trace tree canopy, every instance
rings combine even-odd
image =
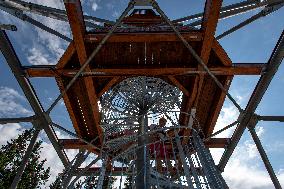
[[[34,129],[26,130],[15,139],[13,139],[6,144],[1,146],[0,151],[0,188],[9,188],[14,178],[21,163],[27,148],[32,137],[35,131]],[[22,189],[27,189],[38,188],[46,183],[49,177],[50,168],[44,168],[44,165],[47,159],[41,160],[40,155],[42,141],[37,141],[34,147],[21,179],[17,187],[17,188]]]

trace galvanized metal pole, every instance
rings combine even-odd
[[[0,5],[0,9],[1,9],[11,15],[16,17],[37,27],[47,32],[57,36],[58,37],[65,40],[66,41],[70,42],[73,40],[71,39],[57,31],[47,26],[40,22],[25,14],[24,14],[22,10],[19,10],[12,7],[4,7]]]
[[[284,122],[284,116],[257,116],[257,119],[263,121],[273,121]]]
[[[268,158],[258,136],[257,135],[254,127],[249,127],[249,130],[255,143],[258,150],[266,168],[274,185],[276,189],[282,189],[281,185],[280,185],[279,181],[276,176],[272,166],[270,163]]]
[[[87,166],[78,173],[69,186],[70,188],[74,187],[75,184],[78,179],[80,179],[80,177],[84,175],[89,169],[93,165],[101,158],[101,156],[97,156],[92,162],[87,165],[89,166]]]
[[[32,115],[31,117],[27,117],[11,118],[0,118],[0,124],[14,123],[27,122],[31,122],[35,119],[34,118]]]
[[[189,43],[185,39],[170,20],[165,13],[161,9],[156,1],[152,0],[151,0],[152,6],[161,16],[165,21],[172,29],[176,34],[177,36],[188,50],[189,50],[191,54],[203,68],[210,76],[214,81],[219,88],[225,93],[228,98],[236,107],[239,111],[240,112],[242,112],[243,111],[239,104],[236,101],[231,95],[224,87],[216,77],[210,70],[197,53]]]
[[[36,14],[43,16],[48,17],[59,20],[64,21],[68,21],[67,15],[65,10],[58,9],[41,5],[30,2],[27,2],[19,0],[11,0],[16,4],[11,5],[11,3],[6,3],[6,1],[2,1],[1,0],[0,5],[7,6],[31,13]],[[96,17],[88,15],[84,15],[84,21],[86,22],[86,26],[91,27],[97,26],[94,24],[92,22],[106,23],[111,25],[115,24],[115,22],[101,18]],[[17,6],[20,5],[22,6]]]
[[[265,74],[263,74],[259,80],[257,85],[247,105],[242,118],[231,138],[231,142],[230,144],[223,154],[219,163],[218,168],[219,166],[220,171],[224,171],[224,169],[232,154],[240,139],[242,135],[249,123],[253,115],[268,87],[283,59],[284,55],[284,31],[283,31],[274,50],[270,59],[267,64],[267,70]]]
[[[32,151],[36,143],[37,138],[41,130],[37,129],[36,129],[31,139],[30,143],[24,156],[20,166],[17,171],[16,176],[14,178],[12,183],[10,187],[12,189],[16,189],[18,184],[19,183],[25,169],[28,162],[29,158],[32,153]]]
[[[63,150],[58,143],[55,133],[50,126],[50,121],[51,123],[50,117],[45,114],[43,109],[37,97],[35,92],[32,87],[29,80],[23,75],[25,75],[20,62],[10,41],[5,31],[0,30],[0,49],[19,84],[31,106],[39,120],[40,124],[46,133],[48,137],[56,151],[64,166],[67,166],[69,161],[66,155]]]
[[[282,3],[275,5],[266,7],[260,12],[258,14],[254,15],[246,20],[235,26],[221,34],[216,37],[216,40],[218,40],[232,33],[249,24],[261,18],[266,16],[279,9],[283,7],[284,4]]]
[[[143,189],[147,189],[149,185],[148,186],[149,182],[148,176],[149,174],[149,163],[147,150],[146,146],[147,142],[147,139],[145,135],[144,135],[147,131],[148,124],[147,123],[147,116],[143,115],[143,112],[141,117],[140,115],[139,122],[139,128],[138,135],[140,135],[138,138],[138,146],[141,147],[137,149],[136,154],[137,158],[136,159],[136,169],[137,173],[136,178],[136,188]]]
[[[72,175],[75,170],[83,163],[90,153],[85,154],[83,150],[80,149],[79,155],[77,157],[74,163],[66,173],[64,176],[63,181],[62,179],[62,184],[61,184],[63,188],[67,188],[67,187],[69,184],[71,180],[73,175]]]
[[[220,12],[220,16],[219,19],[222,19],[243,13],[265,5],[268,3],[263,3],[259,4],[258,2],[260,2],[257,0],[249,0],[245,1],[229,5],[221,8]],[[203,13],[199,13],[192,15],[181,18],[174,20],[173,19],[173,23],[177,23],[186,22],[191,20],[202,19],[203,15]],[[197,26],[201,24],[203,22],[198,20],[198,21],[195,22],[188,25],[194,26]]]

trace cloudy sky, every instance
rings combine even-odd
[[[284,9],[280,9],[279,11],[259,20],[244,28],[219,41],[228,53],[234,63],[266,63],[284,27],[284,22],[282,21],[284,17]],[[0,11],[1,24],[15,24],[19,30],[15,32],[7,32],[23,65],[38,65],[55,64],[58,60],[66,48],[68,43],[31,25]],[[227,166],[223,174],[229,186],[234,189],[241,188],[247,189],[268,188],[273,188],[272,184],[260,158],[256,148],[247,131],[246,131]],[[34,115],[17,83],[7,65],[2,54],[0,54],[0,117],[16,117]],[[284,125],[276,122],[259,122],[257,128],[257,132],[270,159],[273,167],[283,187],[284,185]],[[282,97],[284,92],[284,66],[282,65],[274,78],[257,111],[261,115],[284,115],[284,101]],[[127,0],[115,1],[117,0],[84,0],[82,3],[85,14],[91,15],[111,20],[115,20],[120,14],[127,4]],[[203,11],[204,1],[188,0],[179,0],[177,1],[158,1],[161,7],[171,19],[178,18]],[[233,82],[230,89],[231,94],[236,98],[244,109],[251,93],[259,77],[257,76],[239,76],[234,78]],[[40,99],[44,108],[48,107],[59,93],[58,89],[54,80],[50,78],[37,78],[31,80]],[[62,168],[62,166],[55,152],[43,132],[40,137],[43,141],[42,157],[47,158],[47,162],[46,166],[50,166],[52,171],[51,181]],[[29,124],[8,124],[6,125],[0,125],[0,145],[5,143],[9,139],[14,138],[25,129],[32,126]],[[238,116],[238,112],[227,99],[219,117],[216,129],[217,130],[236,120]],[[61,102],[56,107],[52,113],[52,118],[57,122],[69,129],[72,130],[71,122],[63,103]],[[70,31],[69,25],[66,23],[39,16],[33,16],[33,18],[66,35],[72,37]],[[217,30],[218,34],[258,12],[253,10],[253,12],[241,15],[219,22]],[[44,5],[64,9],[63,3],[56,0],[43,1]],[[222,154],[223,150],[220,149],[216,150],[211,150],[217,164]],[[231,129],[219,135],[218,137],[227,137],[231,136],[233,130]],[[228,0],[224,0],[223,5],[227,5],[239,1]],[[66,134],[57,131],[59,138],[67,138]],[[75,152],[70,151],[68,153],[71,159]],[[40,2],[39,0],[35,0],[31,2]]]

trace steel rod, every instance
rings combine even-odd
[[[156,180],[156,184],[154,186],[155,188],[157,183],[157,188],[160,188],[158,177],[158,174],[156,173],[160,173],[158,171],[158,165],[157,156],[156,149],[157,151],[156,146],[156,144],[158,144],[158,143],[154,143],[154,159],[155,163],[156,175],[155,174]],[[152,155],[151,153],[150,156]]]
[[[40,124],[43,128],[52,144],[56,151],[64,166],[67,166],[69,161],[66,155],[63,150],[58,143],[58,141],[55,133],[49,125],[50,119],[44,112],[44,111],[37,97],[35,92],[28,79],[24,77],[24,73],[20,62],[10,41],[5,31],[0,30],[0,40],[1,42],[0,49],[5,58],[15,77],[20,86],[24,93],[27,99],[36,115],[40,118]]]
[[[173,139],[170,139],[172,151],[174,159],[175,165],[175,169],[176,167],[178,179],[180,184],[182,184],[181,180],[180,176],[181,177],[180,173],[179,172],[179,168],[177,164],[178,163],[177,160],[175,152],[174,148],[175,150],[173,143]]]
[[[27,15],[22,12],[24,11],[18,10],[13,10],[12,8],[8,7],[1,7],[1,5],[0,4],[0,9],[1,9],[11,15],[16,17],[33,25],[41,29],[58,37],[66,41],[70,42],[73,40],[71,39],[57,31],[49,27],[38,21]]]
[[[138,136],[137,138],[138,146],[142,146],[136,150],[136,157],[137,155],[136,164],[137,173],[136,182],[136,187],[138,188],[145,189],[149,188],[149,179],[148,174],[149,176],[149,170],[147,165],[149,164],[149,161],[147,149],[147,141],[148,143],[147,136],[144,134],[147,133],[148,127],[148,119],[146,115],[142,116],[141,116],[138,121],[140,126],[139,127]],[[143,115],[143,113],[140,114]]]
[[[72,40],[72,39],[68,37],[53,29],[34,19],[33,18],[26,15],[25,21],[26,21],[35,26],[43,30],[60,38],[68,42],[71,42]]]
[[[243,111],[243,116],[238,125],[231,138],[231,142],[225,150],[217,167],[221,170],[219,171],[224,171],[224,169],[231,156],[248,124],[250,121],[254,113],[266,91],[268,87],[279,67],[283,59],[284,55],[284,31],[282,31],[282,33],[277,43],[269,60],[267,64],[267,69],[266,73],[261,76],[246,107],[244,113]]]
[[[239,111],[240,112],[242,112],[243,111],[239,104],[236,101],[220,82],[216,77],[210,70],[193,48],[185,39],[165,14],[160,8],[158,4],[154,1],[152,1],[152,5],[155,10],[157,11],[173,30],[186,47],[197,61],[210,76],[214,81],[219,88],[224,92],[229,99],[236,107]]]
[[[221,15],[224,13],[229,12],[229,13],[233,11],[234,10],[242,10],[243,7],[246,7],[254,5],[259,1],[255,0],[249,0],[247,1],[246,1],[229,5],[221,8],[220,12],[220,18],[222,18]],[[177,19],[176,19],[171,22],[175,23],[186,22],[192,20],[198,19],[202,19],[203,17],[203,13],[199,13],[192,15]]]
[[[283,3],[269,7],[267,7],[263,10],[257,14],[244,21],[239,24],[224,32],[216,37],[216,40],[219,40],[228,35],[234,32],[251,23],[259,19],[260,18],[264,17],[279,9],[283,6]]]
[[[271,165],[266,153],[262,145],[260,140],[255,131],[255,130],[254,126],[250,127],[249,128],[250,134],[251,134],[257,148],[261,157],[268,172],[273,183],[275,188],[278,189],[282,189],[282,188],[273,169],[272,165]]]
[[[26,122],[30,122],[34,121],[35,118],[32,116],[28,117],[24,117],[14,118],[0,118],[0,124],[15,123]]]
[[[197,172],[192,161],[190,152],[189,151],[187,147],[185,154],[186,153],[187,158],[189,163],[191,172],[194,179],[194,183],[195,183],[197,189],[201,189],[201,183],[198,176]],[[187,146],[188,148],[188,143]]]
[[[8,1],[12,1],[17,4],[23,6],[23,7],[16,6],[19,8],[24,11],[28,11],[32,13],[33,13],[47,17],[64,21],[68,21],[66,12],[67,11],[54,8],[41,5],[29,2],[27,2],[19,0],[10,0]],[[84,18],[85,22],[89,20],[91,20],[97,22],[112,24],[116,23],[114,22],[109,20],[96,17],[88,15],[84,15]],[[7,4],[7,0],[4,0],[3,3]],[[9,5],[11,5],[10,2]]]
[[[91,143],[93,142],[90,142],[80,137],[74,133],[57,124],[56,123],[52,123],[53,126],[65,132],[71,136],[72,136],[79,139],[81,141],[85,143],[91,147],[95,149],[101,150],[101,149],[97,147],[93,144]],[[91,141],[94,141],[100,136],[96,136],[98,137],[96,137]]]
[[[284,122],[284,116],[257,116],[257,119],[263,121],[275,121]]]
[[[17,27],[15,25],[7,24],[0,24],[0,29],[3,30],[17,31]]]
[[[100,158],[100,156],[97,156],[93,161],[88,164],[88,166],[87,166],[82,170],[81,170],[77,176],[73,179],[69,186],[74,186],[77,180],[81,178],[80,177],[86,173],[90,167],[96,163]]]
[[[162,139],[162,143],[164,155],[164,163],[166,167],[167,175],[168,179],[169,177],[169,172],[168,161],[170,161],[170,159],[167,159],[167,155],[165,147],[165,143],[164,139]],[[171,185],[170,183],[170,187],[171,189]]]
[[[208,140],[214,136],[215,136],[230,128],[234,126],[238,123],[239,123],[238,119],[237,121],[235,121],[232,123],[217,131],[205,139],[205,141]]]
[[[87,170],[101,158],[103,154],[103,146],[105,142],[106,138],[104,135],[103,140],[102,146],[100,150],[100,155],[97,156],[96,159],[95,159],[87,166],[80,172],[79,173],[73,180],[69,186],[70,187],[72,188],[72,186],[73,188],[76,182]],[[96,137],[96,138],[91,141],[91,143],[96,140],[99,136]],[[82,184],[83,186],[83,183]]]
[[[103,189],[103,183],[106,172],[106,168],[108,159],[106,159],[108,158],[104,159],[100,170],[100,174],[98,179],[97,186],[96,188],[99,189]]]
[[[79,150],[83,152],[79,154],[75,161],[73,166],[71,166],[69,170],[67,172],[63,180],[62,179],[62,184],[61,184],[63,188],[67,188],[67,187],[69,184],[71,180],[73,175],[72,176],[72,172],[76,170],[86,159],[90,153],[89,151],[86,155],[85,155],[83,150]]]
[[[41,130],[37,129],[34,132],[29,145],[26,151],[19,168],[18,169],[15,177],[14,178],[12,183],[10,187],[12,189],[16,189],[18,184],[19,184],[21,178],[23,174],[30,157],[32,153],[34,147],[36,143],[37,138]]]
[[[181,162],[182,162],[183,168],[189,188],[194,188],[193,185],[191,178],[190,171],[189,173],[189,168],[185,158],[186,158],[181,142],[180,137],[178,134],[176,130],[174,130],[176,145],[177,145],[180,158]]]

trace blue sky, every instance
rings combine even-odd
[[[219,41],[228,54],[234,63],[266,63],[284,27],[284,7],[278,11],[249,25]],[[15,32],[7,32],[23,65],[46,64],[52,64],[56,63],[67,46],[68,43],[60,39],[0,11],[1,23],[8,24],[15,24],[19,30]],[[271,183],[263,165],[247,131],[246,131],[226,169],[224,175],[228,182],[231,188],[271,188]],[[22,92],[7,65],[1,53],[0,56],[0,117],[12,117],[32,115],[32,111],[24,97]],[[284,136],[284,130],[283,123],[271,122],[259,122],[257,130],[274,168],[284,186]],[[261,115],[284,115],[283,105],[284,106],[283,94],[284,92],[284,65],[282,65],[275,76],[258,109],[257,113]],[[85,14],[91,15],[111,20],[115,20],[126,6],[128,2],[127,0],[118,1],[112,0],[84,0],[82,4]],[[174,19],[189,15],[203,11],[204,1],[188,0],[180,0],[178,1],[158,1],[161,7],[170,18]],[[239,76],[234,78],[230,90],[231,94],[236,98],[244,109],[259,76]],[[59,93],[58,89],[54,80],[50,78],[39,78],[31,80],[40,99],[45,109],[49,106]],[[237,120],[237,111],[227,99],[218,120],[216,129],[221,128],[233,121]],[[25,128],[31,126],[28,124],[8,124],[10,125],[0,126],[0,134],[1,134],[0,145],[9,139],[14,137]],[[52,118],[57,122],[69,129],[72,130],[71,122],[65,108],[61,101],[52,113]],[[226,30],[256,13],[257,11],[252,12],[224,20],[220,21],[217,28],[216,36]],[[38,16],[34,16],[34,18],[59,31],[68,36],[72,37],[67,23],[57,21],[47,18]],[[48,6],[64,9],[63,3],[55,0],[49,1],[41,2]],[[48,162],[59,161],[54,153],[44,152],[43,156],[48,158]],[[222,154],[222,150],[213,150],[213,154],[216,159]],[[43,133],[41,137],[45,140],[44,146],[50,149],[50,145]],[[55,175],[62,167],[59,163],[52,173]],[[223,5],[226,5],[240,1],[224,0]],[[232,129],[219,136],[231,136]],[[61,136],[66,137],[64,133],[57,133]],[[75,152],[69,152],[70,158]],[[41,1],[35,0],[31,2],[39,2]]]

